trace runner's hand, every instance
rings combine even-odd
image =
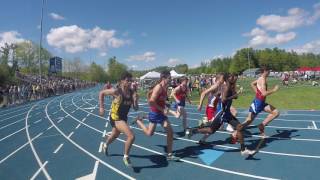
[[[104,116],[104,108],[99,108],[99,114],[100,116]]]
[[[199,105],[198,107],[198,111],[201,112],[202,108],[203,107]]]
[[[275,85],[273,89],[274,92],[278,91],[279,87],[279,85]]]

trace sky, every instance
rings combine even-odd
[[[164,65],[169,66],[174,66],[178,64],[188,64],[191,68],[199,66],[203,62],[219,57],[233,56],[238,49],[249,47],[259,49],[276,47],[290,51],[293,50],[299,53],[311,52],[320,54],[320,0],[198,0],[89,0],[44,0],[43,36],[42,45],[54,55],[67,59],[79,58],[88,64],[94,61],[104,67],[110,57],[116,56],[118,61],[125,64],[131,69],[142,70]],[[1,2],[0,21],[0,47],[7,43],[15,43],[28,40],[40,43],[40,25],[42,0],[11,0]]]

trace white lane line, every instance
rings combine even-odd
[[[101,153],[102,152],[102,148],[103,142],[100,142],[100,144],[98,152]]]
[[[72,114],[77,110],[75,110],[71,112]]]
[[[31,107],[26,116],[25,121],[26,132],[29,144],[34,155],[40,168],[44,174],[47,179],[51,180],[51,178],[47,171],[44,167],[42,162],[35,149],[31,140],[30,133],[29,135],[29,130],[28,126],[29,128],[28,121],[29,115],[32,110],[36,105],[37,107],[37,104],[35,104],[35,105]]]
[[[25,127],[21,129],[11,134],[10,134],[5,137],[1,139],[0,138],[0,142],[18,133],[25,129]]]
[[[96,178],[97,171],[98,169],[99,161],[96,161],[94,167],[93,172],[84,176],[82,176],[75,179],[77,180],[95,180]]]
[[[261,176],[258,176],[250,174],[243,173],[229,170],[218,168],[210,166],[208,166],[201,164],[186,160],[182,159],[180,160],[184,162],[206,168],[215,170],[237,175],[249,177],[260,179],[274,180],[274,178],[265,177]],[[155,153],[161,155],[165,156],[165,155],[159,152],[149,149],[146,148],[135,144],[132,144],[132,145],[141,149],[147,150],[147,151]],[[91,126],[84,123],[85,126],[89,127],[94,130],[98,132],[102,133],[101,131],[92,127]],[[123,142],[125,142],[125,141],[119,138],[116,139]],[[105,119],[107,119],[103,117],[101,117],[99,118]],[[87,112],[86,110],[80,109],[82,110]],[[78,120],[75,118],[76,121],[80,121]],[[238,149],[237,147],[236,149]]]
[[[29,144],[29,142],[27,142],[21,146],[11,153],[1,160],[0,163],[1,164],[6,160],[16,153]],[[43,133],[44,132],[40,133],[31,140],[32,141],[36,139],[43,134]]]
[[[57,154],[60,149],[61,149],[64,144],[63,143],[59,145],[53,153],[56,154]]]
[[[301,157],[304,158],[311,158],[320,159],[320,156],[307,155],[301,154],[296,154],[280,153],[268,151],[258,151],[261,153],[276,155],[283,156]],[[232,149],[237,149],[239,148],[235,148],[230,146],[217,145],[215,146],[222,147]],[[180,138],[176,137],[176,139],[184,140],[185,141],[189,141],[197,143],[198,141],[189,140],[189,139]],[[93,115],[100,118],[105,119],[106,119],[106,118],[98,116],[99,115],[91,114]],[[138,130],[142,131],[142,129],[133,127],[134,126],[129,126],[132,128],[138,129]],[[154,132],[156,133],[154,134],[157,134],[161,135],[161,133]],[[84,112],[90,113],[87,111],[82,109],[82,111],[86,111]],[[88,103],[88,104],[92,105],[93,104]],[[167,135],[162,134],[162,135],[166,136]],[[129,116],[127,117],[131,117],[133,116]],[[306,128],[305,128],[303,129],[308,129]]]
[[[34,124],[36,124],[42,121],[42,119],[39,120],[34,122]]]
[[[77,129],[81,126],[80,122],[75,129]]]
[[[53,127],[51,124],[51,126],[46,129],[49,130]]]
[[[0,122],[3,122],[14,117],[22,115],[28,113],[26,112],[12,116],[9,117],[1,120]]]
[[[68,136],[69,139],[74,133],[75,132],[71,132]]]
[[[36,172],[30,179],[30,180],[34,180],[38,175],[44,168],[48,162],[49,161],[44,161],[46,162],[42,165],[43,166],[39,168]]]
[[[57,111],[56,111],[51,114],[57,114],[59,112]]]
[[[70,142],[79,149],[81,150],[88,155],[94,159],[98,161],[107,167],[111,169],[121,175],[128,179],[132,180],[136,179],[132,177],[109,164],[100,159],[85,149],[79,145],[71,139],[66,136],[67,135],[63,133],[54,123],[50,117],[47,111],[48,109],[48,105],[51,103],[49,102],[46,106],[45,111],[46,115],[48,118],[48,119],[58,132],[62,135]],[[60,102],[60,106],[64,112],[66,112],[62,106],[61,103],[62,103],[62,99]],[[84,124],[86,123],[82,123],[84,122],[79,121],[80,123]],[[73,117],[71,114],[70,117]]]
[[[3,116],[14,113],[24,110],[29,109],[27,108],[23,108],[15,111],[12,111],[8,113],[2,114],[0,116]],[[26,110],[25,112],[27,112]]]
[[[38,115],[42,112],[39,112],[34,115]]]
[[[88,115],[86,117],[90,116],[90,114],[86,114]]]
[[[21,120],[16,121],[7,125],[0,128],[0,130],[10,126],[19,122],[23,121],[25,119],[21,119]]]
[[[15,112],[20,111],[22,109],[27,109],[33,105],[34,104],[30,104],[26,105],[19,105],[18,107],[10,108],[6,110],[2,110],[1,112],[3,113],[4,112],[10,111],[10,112],[5,114],[1,114],[0,116],[3,115],[9,114]]]
[[[104,130],[103,133],[102,137],[104,138],[106,134],[106,130]]]
[[[315,121],[312,121],[313,125],[315,129],[318,129],[316,124]]]
[[[63,118],[62,118],[58,121],[56,122],[59,123],[65,119]]]

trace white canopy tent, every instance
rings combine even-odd
[[[172,78],[176,78],[181,77],[186,75],[184,74],[178,74],[175,70],[171,70],[170,73]]]
[[[149,79],[155,79],[160,78],[160,73],[154,71],[150,71],[152,72],[149,72],[144,75],[140,77],[140,80]]]
[[[160,73],[154,71],[150,71],[152,72],[149,72],[144,75],[140,77],[140,80],[149,79],[155,79],[160,78]],[[171,70],[170,73],[172,78],[178,78],[186,75],[184,74],[178,74],[175,70]]]

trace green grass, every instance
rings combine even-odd
[[[300,82],[295,85],[291,85],[288,87],[282,85],[281,81],[277,79],[269,78],[268,81],[268,87],[271,88],[276,84],[280,85],[280,89],[275,93],[267,97],[267,103],[271,104],[277,108],[280,109],[305,110],[309,110],[313,109],[316,110],[320,110],[320,87],[318,86],[315,87],[311,86],[311,82]],[[239,79],[237,84],[238,84],[244,88],[244,94],[239,95],[238,99],[234,100],[233,105],[237,108],[249,108],[252,101],[255,96],[254,92],[250,89],[250,84],[253,79]],[[195,90],[192,94],[191,100],[195,103],[192,104],[198,104],[199,100],[199,93]],[[145,92],[140,91],[140,96],[145,96]]]

